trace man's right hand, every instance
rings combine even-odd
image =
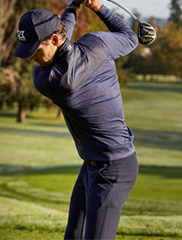
[[[87,7],[93,11],[96,12],[102,7],[102,4],[97,0],[85,0],[84,2]]]

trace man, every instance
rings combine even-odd
[[[45,10],[34,10],[30,11],[21,17],[19,24],[18,35],[20,42],[14,54],[16,56],[23,58],[28,58],[38,63],[40,66],[35,67],[33,74],[34,85],[39,92],[49,98],[58,106],[62,109],[67,126],[73,137],[79,154],[83,160],[83,164],[73,190],[71,199],[68,223],[64,239],[115,239],[118,223],[123,205],[136,180],[138,171],[138,166],[133,143],[133,135],[131,130],[126,126],[124,116],[122,99],[119,86],[114,59],[128,54],[137,46],[138,42],[135,34],[126,23],[103,5],[97,0],[86,0],[85,5],[96,14],[105,24],[108,28],[109,32],[96,32],[85,35],[75,43],[71,43],[70,40],[75,23],[76,12],[83,0],[74,0],[67,8],[60,19]]]

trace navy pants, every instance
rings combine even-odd
[[[82,166],[73,190],[70,206],[68,223],[64,239],[75,239],[79,240],[84,239],[90,239],[94,240],[99,239],[106,240],[114,240],[115,238],[122,208],[124,203],[136,180],[138,172],[138,162],[135,154],[123,159],[105,162],[99,162],[97,166],[92,166],[85,163]]]

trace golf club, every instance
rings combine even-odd
[[[112,3],[118,6],[125,11],[138,22],[138,35],[139,43],[144,45],[148,45],[153,43],[155,41],[156,37],[156,32],[154,28],[148,23],[140,20],[132,13],[128,10],[116,2],[112,0],[105,0]]]

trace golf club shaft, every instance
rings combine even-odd
[[[112,0],[105,0],[112,3],[118,6],[124,10],[125,11],[136,20],[139,21],[139,20],[135,15],[125,8],[116,2]]]

